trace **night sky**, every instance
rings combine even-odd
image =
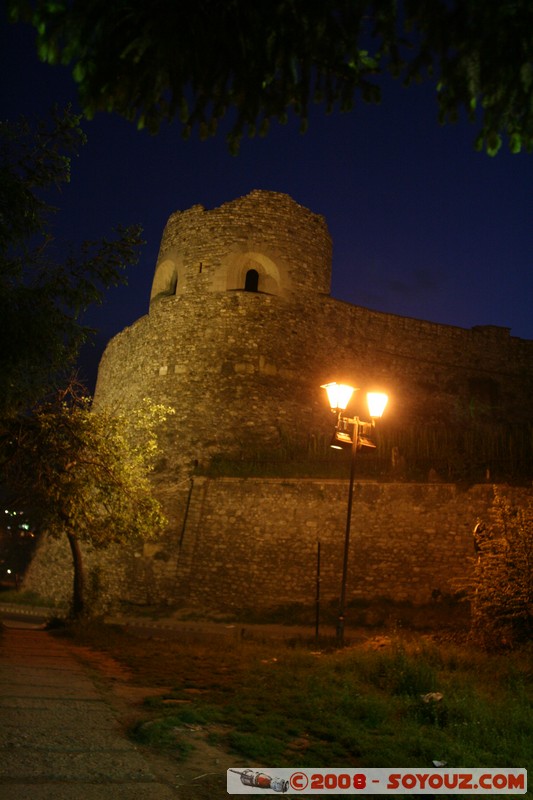
[[[494,159],[472,149],[477,128],[465,122],[439,127],[436,100],[431,86],[404,88],[392,80],[385,83],[381,106],[358,105],[352,113],[327,116],[319,106],[312,111],[308,133],[300,136],[296,120],[283,127],[274,122],[266,139],[243,140],[240,156],[229,155],[223,134],[201,143],[195,132],[189,142],[181,139],[179,125],[165,126],[155,138],[116,116],[100,115],[83,125],[89,141],[73,164],[72,180],[56,203],[62,208],[55,221],[57,237],[75,241],[106,237],[115,224],[142,223],[146,243],[139,264],[130,270],[128,287],[109,291],[104,305],[90,313],[87,321],[99,331],[94,347],[83,358],[83,369],[91,384],[99,354],[109,338],[147,312],[151,283],[163,227],[171,213],[199,203],[210,209],[257,189],[285,192],[305,207],[325,216],[333,241],[332,296],[367,308],[468,328],[478,324],[510,327],[512,335],[533,340],[533,204],[532,199],[533,155],[510,155],[505,149]],[[0,44],[2,85],[2,116],[43,115],[56,103],[72,102],[77,110],[76,87],[68,69],[39,63],[30,27],[3,24]]]

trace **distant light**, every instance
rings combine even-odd
[[[7,569],[7,574],[11,574],[12,573],[11,569]]]

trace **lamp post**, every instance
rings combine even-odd
[[[386,394],[375,392],[367,392],[367,401],[371,422],[362,421],[358,416],[350,417],[343,414],[354,392],[359,390],[349,385],[332,382],[322,386],[327,393],[331,411],[337,415],[337,422],[333,439],[331,446],[337,449],[342,449],[350,445],[351,452],[348,503],[344,542],[343,563],[338,617],[336,633],[337,645],[343,648],[344,642],[345,610],[351,523],[356,457],[357,451],[363,447],[375,447],[370,435],[375,424],[375,419],[381,417],[387,403],[388,398]]]

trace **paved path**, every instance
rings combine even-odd
[[[142,755],[124,735],[108,697],[92,678],[88,667],[81,663],[68,643],[58,640],[43,630],[4,627],[0,632],[0,796],[15,800],[148,800],[176,800],[179,796],[175,788],[158,780]]]

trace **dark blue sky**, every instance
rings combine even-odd
[[[92,361],[109,337],[147,312],[150,288],[162,230],[170,213],[199,203],[210,209],[257,188],[285,192],[306,207],[325,216],[333,241],[333,297],[381,311],[464,327],[487,324],[509,327],[513,336],[533,339],[533,155],[512,155],[503,150],[495,159],[473,151],[476,129],[465,121],[453,126],[439,127],[435,97],[429,86],[405,88],[392,81],[386,84],[381,106],[358,105],[351,114],[326,116],[319,107],[312,114],[308,133],[300,136],[297,123],[280,126],[274,123],[266,139],[243,140],[240,156],[229,155],[223,136],[203,142],[181,139],[178,126],[167,126],[154,138],[115,116],[99,115],[94,121],[83,123],[89,141],[73,165],[72,182],[59,199],[58,235],[75,241],[106,236],[114,224],[142,223],[146,244],[139,264],[131,270],[128,287],[110,291],[103,307],[90,313],[90,322],[100,330]],[[68,69],[39,64],[33,45],[33,32],[28,27],[3,25],[1,45],[2,115],[44,114],[54,103],[72,101],[76,109],[76,89]]]

